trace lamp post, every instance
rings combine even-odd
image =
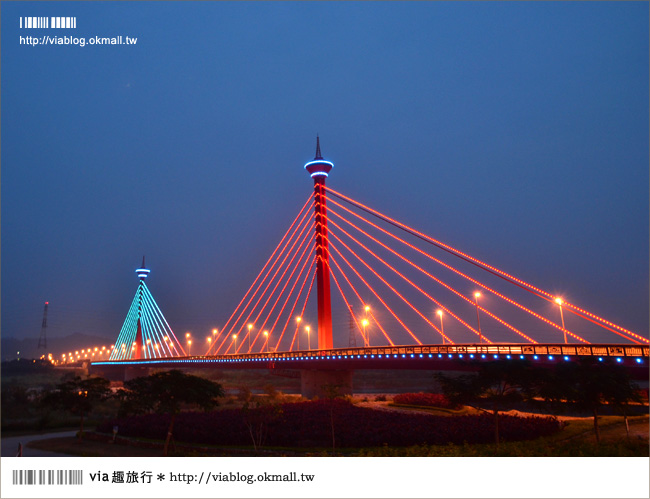
[[[562,303],[563,303],[562,299],[556,297],[555,301],[559,306],[561,318],[562,326],[564,337],[564,343],[567,344],[567,337],[563,316]]]
[[[369,323],[368,318],[368,313],[370,310],[370,308],[367,304],[364,308],[365,316],[365,318],[363,322],[364,330],[364,342],[366,347],[370,347],[369,338],[367,335],[367,332],[366,327]]]
[[[233,334],[234,346],[234,352],[236,355],[237,351],[237,334]]]
[[[479,312],[478,299],[481,295],[481,293],[479,292],[475,292],[474,295],[476,307],[477,314],[477,318],[479,337],[479,342],[482,343],[482,336],[480,322]]]
[[[443,323],[443,313],[441,309],[438,309],[436,313],[440,318],[441,329],[442,343],[445,344],[444,330]]]
[[[188,356],[191,356],[191,348],[192,340],[190,339],[187,340],[188,348]]]
[[[269,335],[268,331],[264,331],[263,334],[266,338],[265,343],[265,349],[268,354],[268,345]]]
[[[311,350],[310,343],[310,326],[307,326],[305,327],[308,339],[308,350]]]
[[[369,343],[366,332],[366,328],[368,324],[368,320],[364,318],[362,321],[363,330],[364,342],[364,347],[369,347]]]
[[[251,337],[251,331],[253,327],[253,325],[252,324],[248,324],[247,329],[248,327],[248,353],[250,353],[251,349],[251,343],[250,345]]]
[[[299,331],[300,323],[302,319],[299,315],[297,318],[296,317],[298,331]],[[298,333],[297,335],[297,350],[300,350],[299,339],[300,335]]]

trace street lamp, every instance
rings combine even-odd
[[[265,343],[266,350],[268,353],[268,345],[269,335],[268,331],[264,331],[263,333],[266,338]]]
[[[366,331],[366,327],[369,323],[368,318],[368,313],[370,310],[370,308],[367,304],[364,308],[365,313],[365,317],[362,323],[364,327],[364,344],[367,348],[368,347],[370,346],[369,342],[369,338],[367,335]]]
[[[441,309],[438,309],[436,313],[440,316],[441,329],[442,343],[445,344],[444,332],[443,323],[443,313]]]
[[[555,301],[559,306],[562,324],[562,327],[564,335],[564,343],[567,344],[567,336],[563,317],[563,313],[562,306],[563,302],[561,298],[556,298]]]
[[[297,318],[296,317],[298,331],[299,331],[300,323],[302,319],[299,315]],[[299,339],[300,335],[298,333],[297,338],[297,349],[300,350]]]
[[[191,348],[192,340],[190,339],[187,340],[188,348],[188,356],[191,356]]]
[[[310,326],[306,326],[305,328],[307,333],[308,341],[308,350],[311,350],[310,343]]]
[[[479,312],[478,299],[481,295],[481,293],[479,292],[475,292],[474,295],[476,307],[477,314],[477,318],[479,337],[479,342],[482,343],[482,336],[480,322]]]
[[[237,349],[237,334],[233,334],[234,346],[234,352],[236,355]]]
[[[247,329],[248,327],[248,353],[252,352],[251,351],[251,342],[250,344],[251,338],[251,331],[253,327],[253,325],[252,324],[248,324]]]
[[[364,342],[364,347],[369,347],[369,342],[366,333],[366,327],[368,324],[368,320],[364,318],[362,321],[363,330]]]

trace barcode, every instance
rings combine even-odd
[[[13,485],[82,485],[83,477],[83,470],[13,470]]]
[[[20,17],[20,28],[28,28],[32,29],[37,28],[76,28],[76,17]]]

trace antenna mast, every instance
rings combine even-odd
[[[47,315],[49,302],[45,302],[43,316],[42,325],[38,343],[37,349],[43,348],[43,349],[47,350],[47,340],[46,336],[47,322]]]

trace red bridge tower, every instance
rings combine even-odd
[[[328,244],[325,180],[333,167],[333,163],[323,160],[320,149],[319,138],[317,135],[316,154],[314,160],[307,163],[304,166],[314,180],[315,222],[317,266],[318,330],[318,349],[333,349],[330,287],[329,251]]]

